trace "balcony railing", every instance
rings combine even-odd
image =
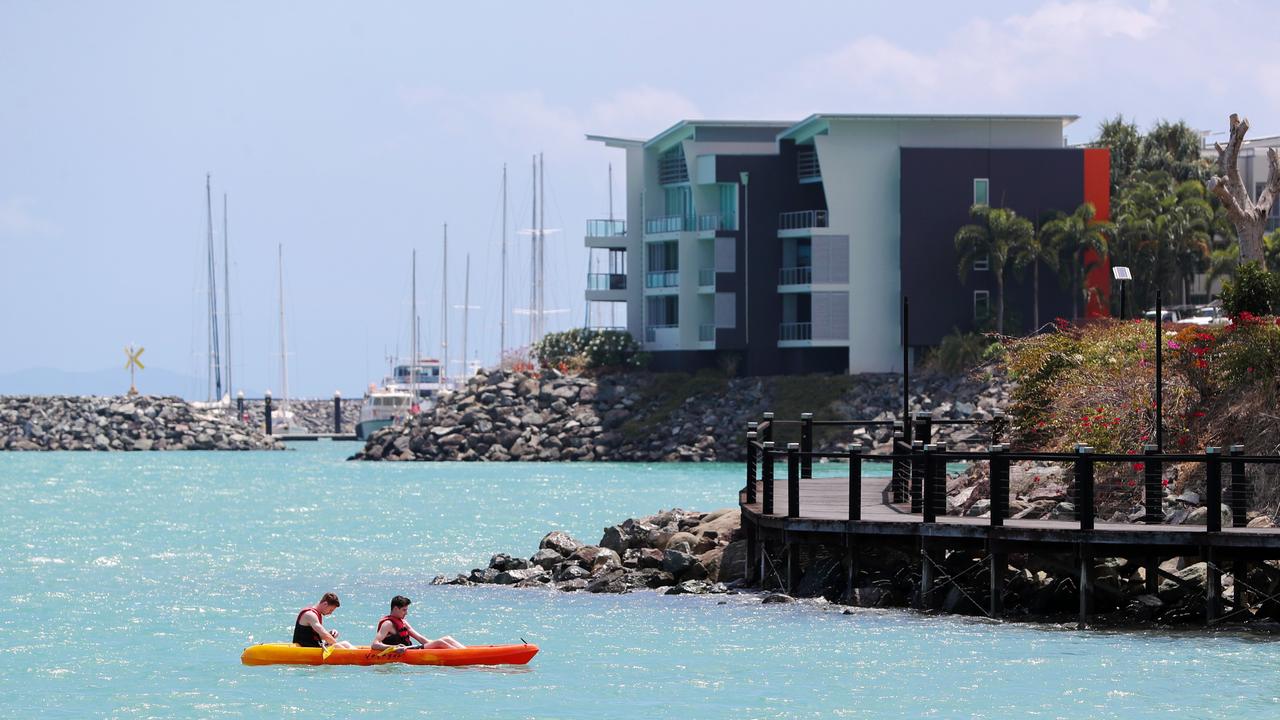
[[[724,218],[718,214],[704,214],[697,217],[697,231],[715,231],[725,229]]]
[[[645,234],[651,234],[682,232],[685,228],[685,217],[680,215],[668,216],[650,218],[645,220]]]
[[[780,337],[780,341],[800,341],[812,339],[812,322],[802,322],[800,323],[781,323],[779,329]]]
[[[794,230],[812,228],[823,228],[828,227],[828,210],[805,210],[779,213],[779,230]]]
[[[821,180],[821,173],[818,156],[817,152],[815,148],[802,148],[797,151],[797,169],[798,179],[802,182],[809,180]]]
[[[646,342],[655,342],[657,338],[657,332],[660,330],[673,329],[678,327],[678,325],[649,325],[645,327],[645,338]]]
[[[591,219],[586,221],[586,237],[617,237],[626,235],[626,225],[625,220]]]
[[[627,276],[624,274],[608,273],[589,273],[587,277],[587,289],[592,291],[625,290],[627,286]]]
[[[699,342],[714,342],[715,338],[715,324],[699,324]]]
[[[661,288],[678,287],[679,283],[679,271],[651,271],[646,273],[646,288]]]
[[[711,287],[715,285],[716,279],[716,272],[714,268],[703,268],[699,270],[698,277],[698,283],[699,287]]]
[[[779,285],[803,285],[812,283],[812,266],[804,266],[800,267],[779,268]]]

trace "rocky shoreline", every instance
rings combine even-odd
[[[553,369],[535,375],[499,371],[472,377],[460,392],[443,395],[437,405],[407,423],[387,427],[373,434],[352,460],[433,461],[739,461],[745,457],[744,435],[747,422],[782,404],[786,378],[694,378],[670,391],[689,393],[675,398],[658,390],[671,376],[637,372],[588,377],[563,375]],[[989,420],[1007,405],[1011,385],[1007,381],[933,376],[918,379],[911,411],[930,410],[937,419]],[[832,384],[832,393],[807,410],[832,417],[856,417],[869,420],[896,420],[901,411],[900,376],[888,374],[805,378],[810,382]],[[887,453],[892,439],[891,430],[858,428],[846,436],[818,436],[815,448],[821,451],[844,451],[854,442]],[[961,449],[984,433],[976,426],[937,426],[935,438]]]
[[[95,451],[226,450],[259,450],[282,449],[284,445],[276,438],[267,436],[258,429],[232,420],[223,411],[199,410],[178,397],[134,396],[0,396],[0,450],[22,451],[76,450]]]
[[[850,581],[840,548],[809,548],[802,560],[803,573],[792,595],[784,593],[777,560],[766,561],[763,582],[746,583],[747,544],[736,508],[705,513],[673,509],[605,528],[599,543],[589,546],[558,530],[546,534],[531,555],[495,553],[487,565],[453,577],[435,576],[432,585],[493,585],[616,594],[642,590],[697,595],[758,591],[762,603],[788,603],[800,598],[819,598],[844,606],[870,608],[919,608],[931,612],[984,616],[990,590],[985,572],[972,571],[982,560],[974,553],[956,550],[934,559],[934,593],[921,597],[921,555],[914,543],[888,541],[859,549],[855,578]],[[1202,557],[1173,558],[1159,565],[1160,575],[1148,583],[1145,565],[1123,558],[1096,558],[1094,568],[1096,607],[1091,622],[1104,627],[1198,625],[1203,622],[1208,565]],[[1009,554],[1003,597],[1004,619],[1043,622],[1074,622],[1079,600],[1074,555],[1061,557]],[[1230,603],[1240,588],[1262,601],[1255,613],[1239,618],[1240,622],[1273,623],[1280,620],[1280,601],[1272,599],[1280,590],[1280,562],[1251,563],[1247,578],[1237,583],[1227,576],[1223,597]]]

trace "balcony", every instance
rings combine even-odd
[[[647,325],[645,329],[645,343],[652,349],[676,349],[679,345],[679,325]]]
[[[801,211],[784,212],[779,214],[779,236],[803,236],[809,234],[812,228],[828,228],[829,219],[827,210],[805,210]]]
[[[683,232],[685,229],[685,217],[681,215],[674,215],[651,218],[645,220],[645,234],[649,235],[658,234]]]
[[[782,323],[779,327],[779,342],[807,341],[812,339],[812,322],[800,322],[798,323]]]
[[[587,277],[587,291],[596,291],[625,290],[627,287],[627,276],[624,274],[612,273],[589,273]]]
[[[679,272],[675,270],[664,271],[651,271],[646,273],[645,286],[647,289],[670,288],[675,288],[679,286]]]
[[[815,148],[800,148],[797,152],[797,175],[800,183],[821,182],[822,178],[818,155]]]
[[[624,220],[592,219],[586,220],[586,237],[622,237],[626,235],[626,224]]]
[[[733,217],[720,214],[704,214],[697,217],[697,230],[701,233],[712,233],[722,230],[735,230],[736,228]]]
[[[715,342],[715,324],[699,324],[699,342]]]
[[[808,285],[812,284],[813,269],[811,266],[802,266],[800,267],[780,268],[778,283],[780,286],[793,285]]]
[[[716,272],[714,268],[701,268],[698,273],[698,284],[699,288],[714,288],[716,281]]]

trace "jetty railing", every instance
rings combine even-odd
[[[1225,449],[1211,445],[1202,453],[1158,453],[1154,445],[1145,446],[1143,455],[1096,453],[1092,447],[1080,444],[1070,453],[1014,452],[998,440],[1007,420],[1002,416],[992,421],[939,420],[917,413],[913,435],[918,438],[906,443],[900,423],[889,421],[814,420],[811,413],[804,413],[799,420],[779,420],[766,412],[762,421],[749,422],[746,443],[746,483],[743,493],[747,505],[760,502],[762,515],[775,515],[775,465],[782,460],[786,468],[786,517],[803,518],[801,480],[811,479],[814,460],[842,460],[848,463],[848,521],[862,520],[863,462],[893,464],[887,500],[892,503],[910,503],[910,513],[919,514],[924,523],[935,523],[946,516],[946,468],[948,463],[988,463],[990,493],[989,525],[999,527],[1009,518],[1011,464],[1018,462],[1069,465],[1073,489],[1074,521],[1082,531],[1096,528],[1097,493],[1096,474],[1099,464],[1142,464],[1143,515],[1140,524],[1163,524],[1163,468],[1175,463],[1203,466],[1205,474],[1205,533],[1222,532],[1224,506],[1234,528],[1247,526],[1251,483],[1247,470],[1248,465],[1280,466],[1280,455],[1246,455],[1241,444]],[[846,451],[813,451],[813,428],[822,426],[895,426],[895,437],[890,454],[871,454],[855,443]],[[945,444],[930,442],[933,425],[986,424],[998,425],[991,430],[992,443],[985,449],[973,451],[948,450]],[[781,447],[773,440],[775,426],[799,425],[800,442],[790,442]]]

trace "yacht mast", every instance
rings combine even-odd
[[[531,274],[529,312],[530,316],[529,340],[530,350],[537,341],[537,251],[538,244],[537,233],[537,208],[538,204],[537,185],[537,170],[538,158],[535,153],[532,164],[532,214],[530,230],[531,242],[531,263],[530,270]]]
[[[462,372],[464,381],[470,377],[468,366],[468,341],[469,319],[469,291],[470,269],[470,254],[467,252],[465,266],[464,289],[464,303],[463,307],[464,311],[463,326],[462,351]]]
[[[206,173],[207,244],[207,271],[208,305],[209,389],[209,401],[221,400],[222,390],[219,349],[217,307],[216,286],[217,285],[211,198],[211,175]]]
[[[412,403],[416,404],[419,398],[417,385],[418,363],[418,328],[416,298],[416,248],[412,251],[411,274],[411,310],[410,314],[411,328],[410,341],[411,345],[410,360],[410,390],[413,397]]]
[[[502,201],[502,229],[501,252],[501,295],[500,318],[500,343],[499,366],[501,369],[505,350],[505,342],[507,322],[507,301],[506,297],[507,287],[507,168],[505,162],[503,166]]]
[[[283,261],[282,244],[278,244],[278,275],[279,297],[279,323],[281,354],[281,363],[283,394],[281,406],[281,421],[289,427],[289,415],[288,410],[289,396],[287,362],[287,348],[283,286]]]
[[[443,224],[442,281],[442,337],[441,341],[442,355],[440,387],[445,387],[448,372],[449,359],[448,348],[448,268],[447,261],[448,255],[447,250],[448,244],[447,223]]]
[[[544,177],[545,163],[541,151],[538,158],[539,194],[539,217],[537,239],[537,317],[538,337],[539,341],[545,333],[545,226],[545,204]]]
[[[230,297],[229,288],[229,253],[227,196],[224,192],[223,203],[224,277],[224,319],[226,350],[225,360],[226,364],[226,393],[228,397],[234,394],[232,379],[232,346]]]

